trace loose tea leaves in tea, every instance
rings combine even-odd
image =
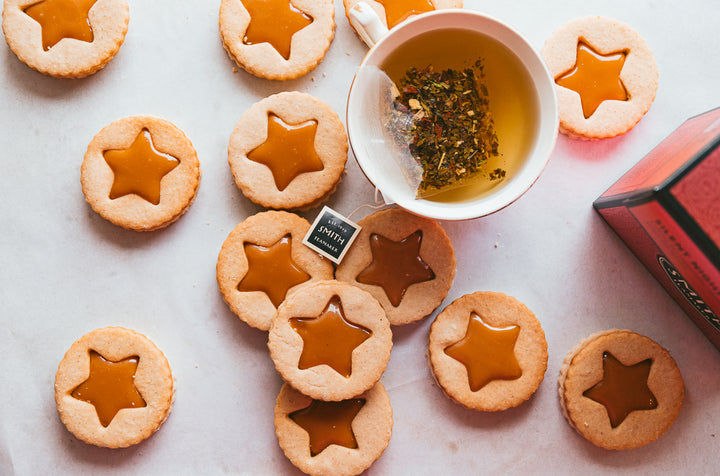
[[[401,166],[410,185],[415,187],[417,197],[421,198],[464,185],[483,172],[482,167],[489,158],[498,156],[498,141],[490,108],[487,88],[483,82],[483,64],[479,59],[472,67],[460,70],[450,69],[436,72],[431,64],[423,69],[411,67],[396,85],[388,109],[385,127],[395,144],[401,150]],[[505,170],[497,169],[486,175],[488,180],[499,180],[505,177]]]

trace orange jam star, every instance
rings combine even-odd
[[[317,122],[313,120],[294,125],[287,124],[274,114],[268,114],[267,140],[247,154],[248,159],[266,166],[271,170],[278,191],[283,191],[299,174],[323,170],[324,166],[317,154],[314,146]]]
[[[42,0],[24,8],[24,12],[41,25],[43,50],[47,51],[64,38],[70,38],[86,42],[92,42],[94,37],[88,16],[90,10],[97,0]]]
[[[75,398],[90,403],[95,407],[99,420],[103,427],[108,427],[116,415],[121,409],[146,407],[146,403],[134,385],[134,378],[139,362],[139,356],[134,356],[115,362],[107,360],[96,352],[90,351],[90,371],[88,379],[75,388],[70,395]]]
[[[142,129],[131,146],[127,149],[121,150],[103,150],[103,157],[114,173],[114,179],[109,195],[109,199],[116,199],[129,194],[135,194],[154,205],[158,205],[160,201],[161,185],[161,179],[179,165],[180,161],[176,158],[158,151],[153,146],[151,134],[147,129]]]
[[[303,370],[320,365],[328,365],[340,374],[348,378],[352,375],[352,354],[354,350],[372,335],[372,331],[361,326],[350,322],[345,317],[340,298],[336,294],[330,300],[319,317],[290,318],[290,326],[303,338],[303,348],[298,365],[299,370]]]
[[[627,51],[616,52],[605,55],[601,54],[582,41],[578,43],[576,62],[574,68],[556,78],[556,83],[561,86],[577,92],[580,96],[584,116],[587,120],[597,109],[603,101],[612,100],[626,101],[630,98],[620,76],[627,55]]]
[[[391,28],[413,15],[435,10],[434,6],[430,0],[377,0],[385,8],[386,19],[388,28]]]
[[[337,445],[352,449],[359,448],[352,427],[352,422],[367,401],[363,399],[356,398],[335,402],[327,402],[313,399],[308,407],[292,412],[288,416],[308,433],[309,437],[310,454],[313,457],[320,453],[330,445]]]
[[[268,42],[286,61],[290,59],[292,37],[297,32],[311,24],[313,20],[310,16],[298,9],[288,0],[241,0],[250,15],[250,21],[242,43],[250,45]]]

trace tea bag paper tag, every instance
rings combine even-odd
[[[303,240],[304,244],[337,264],[339,264],[343,258],[360,231],[361,227],[325,205],[316,218]]]

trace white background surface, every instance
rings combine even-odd
[[[366,49],[349,28],[340,0],[336,0],[337,35],[321,65],[302,79],[276,83],[238,72],[222,48],[217,27],[219,0],[130,0],[131,18],[125,45],[104,70],[84,80],[58,80],[38,74],[21,63],[4,44],[0,49],[0,314],[0,474],[97,474],[135,472],[145,474],[296,474],[277,444],[272,421],[274,401],[281,384],[266,350],[266,334],[248,327],[230,312],[216,288],[215,264],[222,241],[242,219],[261,210],[236,189],[227,162],[226,146],[234,124],[250,105],[268,95],[289,89],[307,92],[327,102],[344,118],[345,99],[352,76]],[[590,203],[686,118],[720,105],[720,7],[712,0],[522,1],[498,2],[466,0],[466,7],[487,12],[517,27],[537,49],[557,26],[582,15],[599,14],[627,21],[647,40],[659,63],[660,85],[653,108],[631,132],[617,139],[592,143],[559,138],[548,167],[534,187],[516,203],[491,217],[444,225],[455,246],[458,262],[456,280],[444,305],[466,293],[481,290],[501,291],[517,297],[536,313],[548,335],[549,361],[545,380],[533,398],[518,408],[495,414],[475,413],[449,401],[433,383],[425,357],[427,332],[434,315],[415,325],[395,329],[393,355],[382,379],[391,396],[395,422],[390,445],[368,474],[597,473],[715,473],[720,440],[720,355],[594,211]],[[687,394],[679,418],[664,436],[648,447],[624,452],[602,451],[578,436],[562,418],[556,392],[557,376],[564,354],[588,334],[616,326],[646,334],[671,351],[684,376]],[[121,451],[93,447],[76,440],[62,425],[55,410],[53,387],[56,366],[73,341],[93,329],[113,325],[129,327],[149,336],[169,358],[177,382],[174,410],[159,432],[142,444]],[[84,151],[94,134],[117,118],[149,113],[169,120],[183,129],[198,150],[203,175],[197,198],[185,216],[165,230],[143,234],[120,229],[95,214],[84,201],[78,176]],[[373,190],[350,156],[346,177],[328,204],[344,214],[373,201]],[[371,211],[366,208],[352,216],[356,221]],[[317,209],[303,215],[314,219]]]

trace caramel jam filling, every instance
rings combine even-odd
[[[23,11],[41,25],[43,50],[47,51],[64,38],[71,38],[86,42],[92,42],[94,38],[93,32],[88,17],[89,11],[97,0],[42,0],[24,8]]]
[[[517,361],[514,351],[515,344],[521,328],[516,326],[501,329],[492,327],[485,323],[476,313],[472,313],[468,326],[465,337],[459,341],[445,348],[445,353],[465,366],[467,370],[470,389],[475,393],[493,380],[513,380],[522,376],[522,370]]]
[[[310,453],[313,458],[329,446],[334,444],[352,449],[359,448],[352,427],[352,422],[365,403],[365,399],[355,398],[336,402],[329,402],[313,400],[308,407],[292,412],[288,416],[308,433]]]
[[[372,331],[349,321],[345,317],[340,297],[335,295],[330,300],[320,316],[314,317],[290,318],[290,326],[303,338],[303,348],[298,365],[299,370],[304,370],[320,365],[327,365],[348,379],[352,373],[352,354],[354,350],[372,335]]]
[[[417,230],[399,242],[393,241],[379,234],[370,234],[370,245],[373,259],[369,266],[360,272],[356,278],[359,283],[382,286],[391,304],[395,307],[399,306],[408,288],[413,284],[431,280],[436,277],[433,271],[420,255],[420,249],[422,241],[422,230]]]
[[[286,60],[290,59],[292,37],[295,33],[311,24],[313,20],[310,16],[298,9],[289,0],[241,0],[250,16],[250,21],[243,40],[243,44],[250,45],[268,42]]]
[[[603,355],[603,379],[592,387],[585,391],[583,395],[605,406],[612,428],[619,426],[631,412],[639,410],[649,410],[657,408],[658,404],[656,398],[647,386],[647,382],[653,359],[647,359],[633,365],[625,366],[610,353],[606,351]]]
[[[421,13],[435,10],[434,6],[430,0],[376,0],[384,6],[388,28],[391,28],[413,15]]]
[[[623,51],[602,55],[584,42],[580,41],[577,48],[577,58],[574,68],[560,75],[555,81],[558,85],[575,91],[580,95],[584,118],[589,119],[603,101],[612,100],[626,101],[630,98],[620,76],[628,51]]]
[[[268,167],[273,175],[276,186],[279,191],[283,191],[299,174],[323,170],[324,167],[314,148],[315,136],[318,123],[315,119],[294,125],[287,124],[271,112],[268,116],[268,136],[265,142],[247,154],[248,159],[262,164]]]
[[[90,373],[88,379],[82,383],[71,392],[71,397],[90,403],[95,407],[99,420],[103,427],[109,426],[115,416],[123,408],[139,408],[147,406],[134,384],[134,378],[139,362],[139,356],[134,356],[115,362],[107,360],[98,353],[91,350],[89,354],[90,360]]]
[[[114,175],[114,180],[108,197],[113,200],[129,194],[135,194],[154,205],[159,205],[160,199],[162,178],[179,165],[180,161],[173,156],[159,152],[155,149],[150,132],[144,127],[129,148],[122,150],[107,150],[102,152],[105,160],[112,170]]]
[[[239,283],[237,289],[242,292],[260,291],[266,294],[275,307],[279,306],[285,298],[289,289],[310,279],[310,275],[301,269],[292,259],[292,236],[288,234],[269,247],[244,242],[244,251],[248,261],[248,271]]]

